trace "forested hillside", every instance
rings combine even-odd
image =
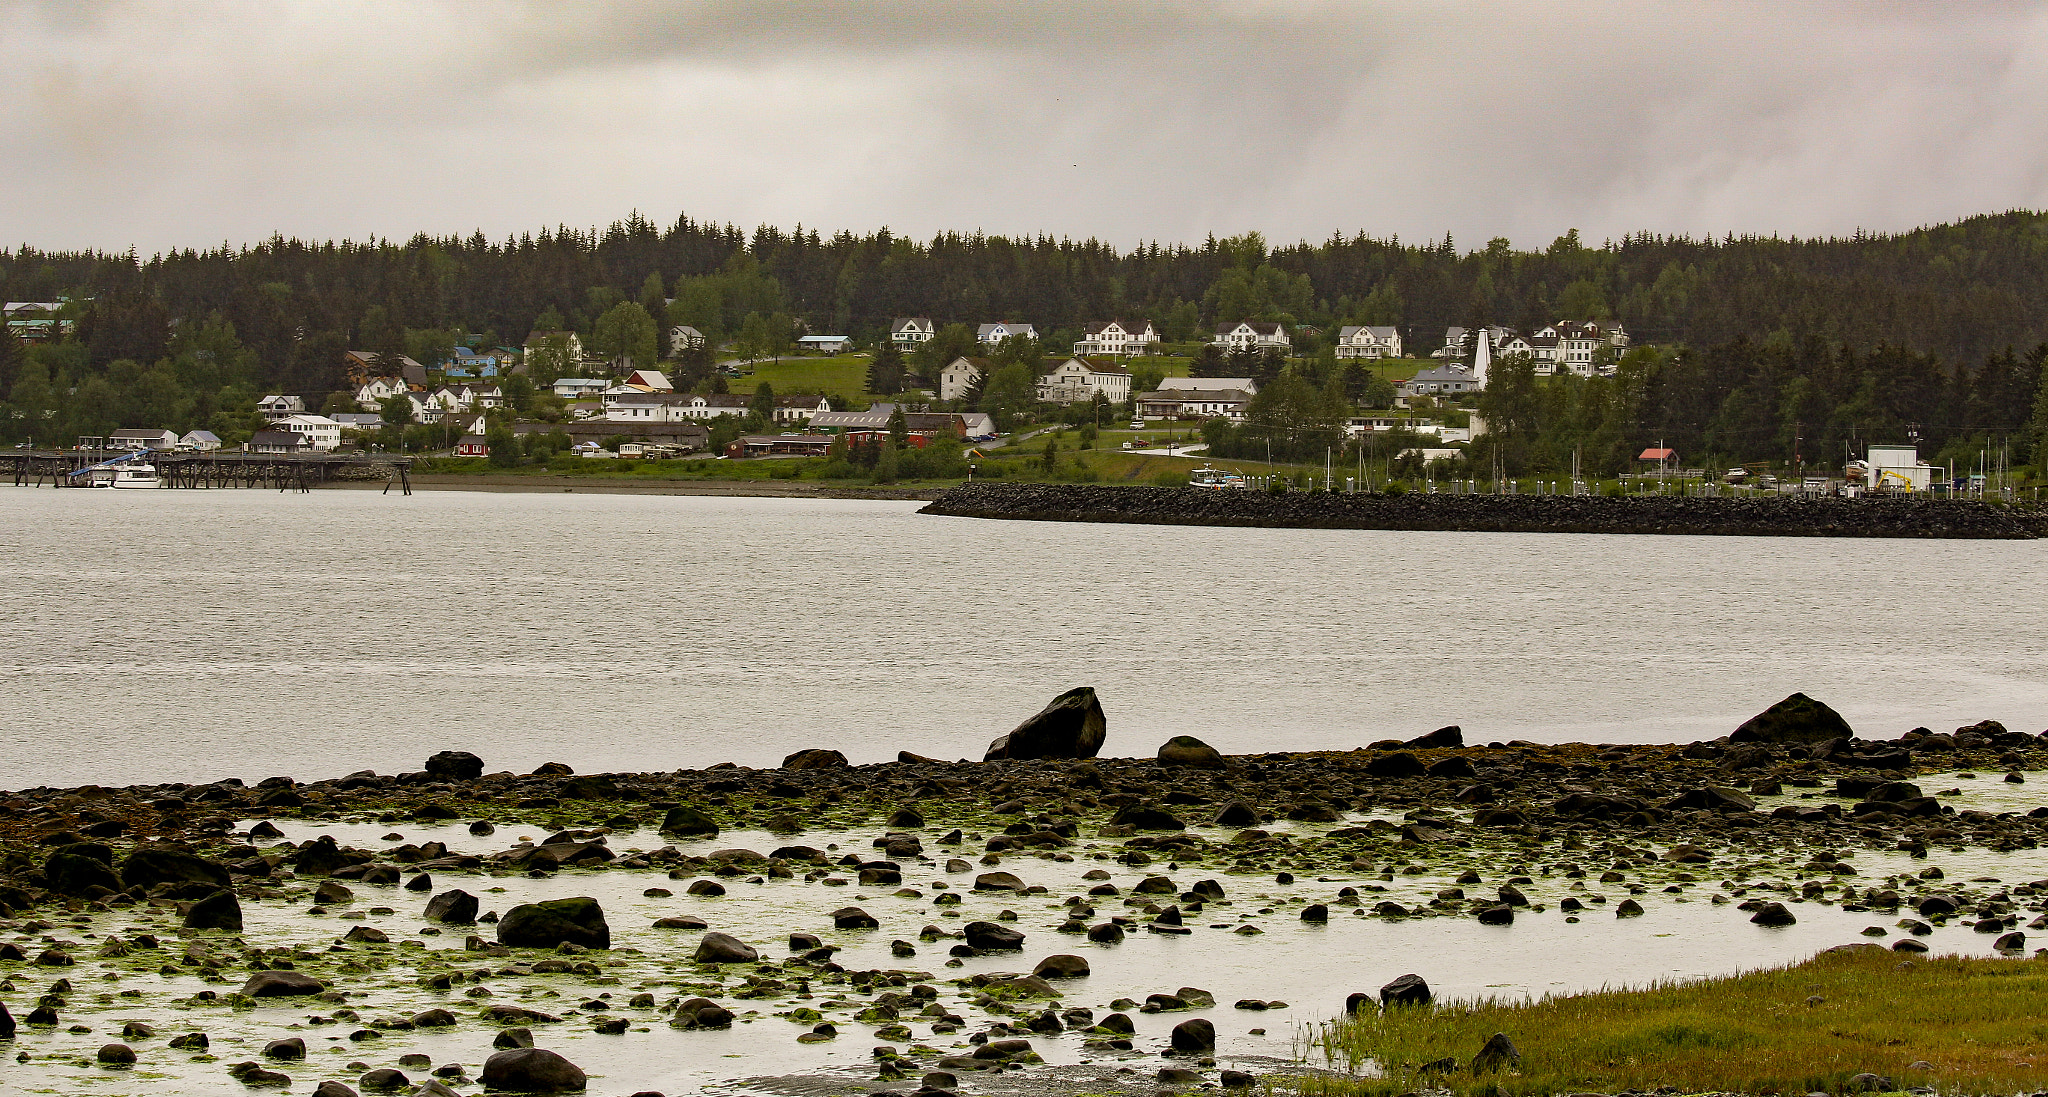
[[[1173,341],[1196,339],[1221,320],[1278,319],[1332,333],[1340,323],[1397,324],[1414,354],[1436,348],[1449,324],[1530,327],[1559,319],[1619,319],[1639,343],[1686,349],[1637,379],[1620,448],[1647,432],[1674,432],[1729,456],[1784,452],[1816,422],[1822,444],[1912,428],[1942,445],[1953,435],[2023,427],[2039,383],[2039,358],[2029,353],[2048,333],[2048,214],[2017,210],[1899,234],[1830,239],[1637,237],[1591,246],[1569,233],[1541,251],[1516,251],[1501,239],[1467,252],[1450,239],[1417,245],[1360,236],[1271,248],[1255,234],[1188,246],[1147,245],[1123,252],[1101,242],[946,234],[931,239],[712,225],[683,217],[663,228],[636,215],[601,231],[561,228],[511,240],[420,236],[404,243],[311,243],[277,238],[258,246],[148,257],[18,250],[0,253],[0,296],[12,301],[93,298],[68,345],[0,348],[0,381],[15,421],[86,385],[121,399],[120,419],[163,412],[146,395],[155,390],[188,421],[266,389],[319,397],[339,387],[343,349],[408,350],[425,333],[473,333],[514,346],[534,327],[559,324],[602,338],[600,317],[627,302],[720,339],[765,331],[772,344],[804,330],[878,339],[896,315],[966,322],[1006,319],[1035,323],[1056,352],[1090,319],[1148,317]]]

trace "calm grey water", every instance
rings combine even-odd
[[[1194,734],[1228,752],[1349,747],[1457,722],[1472,740],[1663,742],[1717,736],[1788,692],[1801,689],[1838,707],[1865,736],[1997,719],[2030,732],[2048,726],[2048,667],[2040,637],[2048,543],[1569,536],[1220,529],[992,522],[919,516],[916,503],[451,492],[66,492],[0,487],[0,787],[401,771],[442,748],[475,750],[495,769],[562,760],[583,771],[775,763],[795,748],[837,747],[858,763],[891,759],[898,750],[966,758],[1066,687],[1095,685],[1110,717],[1109,754],[1148,755],[1169,735]]]

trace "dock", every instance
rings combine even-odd
[[[156,468],[158,488],[209,489],[256,488],[303,492],[331,482],[343,480],[384,480],[386,494],[395,483],[404,495],[413,494],[409,476],[413,458],[363,454],[150,451],[132,455]],[[15,486],[84,487],[86,481],[77,474],[88,468],[118,462],[130,457],[117,450],[52,451],[0,450],[0,479]]]

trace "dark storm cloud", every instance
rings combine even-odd
[[[325,237],[484,230],[493,237],[557,222],[602,224],[636,207],[649,215],[929,233],[947,228],[1102,237],[1119,244],[1258,230],[1281,240],[1340,231],[1539,246],[1574,225],[1593,241],[1631,231],[1832,233],[1897,229],[1974,212],[2048,204],[2048,15],[2037,5],[1518,3],[1201,3],[363,4],[318,0],[241,5],[134,2],[10,4],[0,45],[0,99],[10,116],[10,155],[0,161],[0,238],[51,245],[159,248],[286,234]]]

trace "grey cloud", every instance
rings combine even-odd
[[[627,212],[865,231],[883,224],[921,236],[948,228],[1174,242],[1258,228],[1278,241],[1336,231],[1539,246],[1574,225],[1594,240],[1633,231],[1818,233],[1902,228],[1968,213],[2048,204],[2047,15],[2036,6],[1873,4],[1426,3],[1204,2],[1173,3],[376,4],[305,0],[262,4],[129,3],[6,5],[12,32],[0,41],[0,100],[16,120],[13,157],[0,162],[0,236],[45,246],[168,247],[287,234],[321,237],[484,231],[495,236],[559,222],[599,225]]]

